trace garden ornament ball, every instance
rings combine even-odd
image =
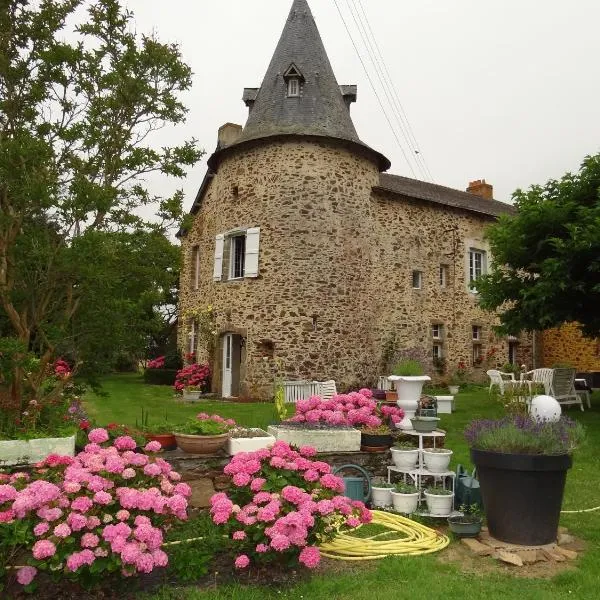
[[[532,417],[542,421],[547,421],[554,422],[559,420],[561,416],[561,407],[558,401],[553,397],[546,395],[538,395],[532,399],[530,407],[530,413]]]

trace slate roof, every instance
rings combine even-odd
[[[255,140],[285,135],[296,135],[337,139],[359,146],[374,156],[382,171],[390,167],[389,160],[362,142],[356,131],[347,105],[330,63],[307,0],[294,0],[283,31],[260,88],[254,96],[254,88],[246,88],[243,99],[251,109],[241,137],[229,148]],[[293,63],[300,72],[303,79],[300,97],[288,97],[284,75]],[[218,165],[218,156],[212,155],[208,165]],[[356,91],[352,86],[344,86],[344,93],[349,94]]]
[[[470,193],[427,182],[396,175],[381,173],[379,186],[374,186],[375,191],[391,192],[409,198],[413,198],[495,217],[505,214],[516,214],[516,209],[511,205],[495,200],[489,200]]]

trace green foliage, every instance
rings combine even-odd
[[[143,376],[144,382],[153,385],[173,386],[178,370],[179,369],[168,369],[145,369]]]
[[[483,308],[494,311],[501,309],[501,329],[503,333],[515,334],[522,330],[542,330],[569,322],[580,322],[584,334],[593,337],[600,335],[600,313],[597,308],[600,304],[600,155],[586,157],[577,175],[569,173],[559,180],[551,180],[544,186],[534,185],[528,191],[517,190],[513,196],[518,212],[516,216],[504,216],[488,232],[492,254],[496,265],[495,270],[475,282]]]
[[[403,482],[397,482],[394,487],[394,492],[402,494],[413,494],[419,492],[415,485]]]
[[[190,419],[185,423],[175,427],[175,432],[190,435],[206,436],[215,435],[221,435],[228,432],[231,428],[229,425],[208,419],[202,420]]]
[[[453,494],[451,493],[453,493],[451,489],[446,489],[439,486],[432,486],[427,488],[426,492],[433,495],[448,496]]]
[[[404,450],[415,450],[417,447],[415,442],[411,440],[404,440],[406,441],[402,441],[396,442],[393,447],[399,449]]]
[[[411,359],[407,359],[401,361],[397,363],[393,370],[393,375],[402,376],[420,376],[424,374],[423,365],[419,361]]]

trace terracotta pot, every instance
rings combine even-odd
[[[159,442],[164,450],[173,450],[177,448],[177,443],[174,434],[148,434],[145,436],[148,441],[155,441]]]
[[[176,440],[178,447],[185,452],[193,454],[215,454],[224,448],[229,437],[229,433],[209,436],[191,435],[179,433],[175,433],[174,436]]]
[[[394,403],[398,400],[398,396],[396,391],[386,391],[385,394],[385,398],[387,402],[394,402]]]

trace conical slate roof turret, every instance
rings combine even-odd
[[[346,86],[343,95],[332,68],[307,0],[294,0],[283,31],[260,88],[244,90],[244,100],[250,109],[247,122],[241,135],[234,144],[223,150],[259,139],[291,135],[323,137],[343,141],[373,156],[382,171],[390,167],[389,160],[361,142],[350,116],[348,99],[353,95],[347,90],[355,90],[354,86]],[[209,165],[215,165],[219,163],[218,152],[209,160]],[[297,80],[297,87],[290,89],[288,85],[290,79]]]

